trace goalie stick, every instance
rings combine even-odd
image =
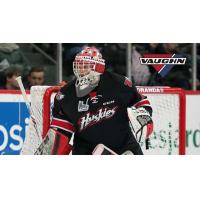
[[[22,93],[22,95],[24,99],[26,106],[30,114],[31,119],[32,119],[35,130],[36,130],[37,136],[38,137],[40,142],[42,142],[42,138],[41,138],[38,130],[39,130],[37,126],[37,125],[34,115],[33,111],[31,107],[26,93],[25,90],[24,86],[22,82],[21,76],[20,76],[16,78],[16,82],[17,81],[19,86]]]

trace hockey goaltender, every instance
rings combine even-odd
[[[55,97],[53,109],[52,113],[53,115],[50,128],[46,137],[38,149],[35,154],[56,154],[60,155],[72,153],[74,155],[110,154],[127,154],[142,155],[143,153],[139,144],[141,140],[146,140],[153,131],[152,110],[149,100],[144,96],[138,93],[136,88],[128,78],[107,71],[105,65],[105,61],[98,49],[91,47],[85,47],[81,52],[77,54],[73,63],[73,69],[76,79],[68,83],[62,87]],[[73,140],[73,145],[69,144],[71,137]],[[142,128],[147,127],[145,134]]]

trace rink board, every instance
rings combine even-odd
[[[19,92],[11,91],[1,91],[0,94],[0,154],[11,155],[17,155],[20,153],[28,126],[29,120],[29,114],[21,94]]]
[[[29,114],[22,97],[20,92],[8,91],[4,92],[0,91],[0,154],[15,155],[19,154],[26,134],[29,121]],[[191,92],[186,94],[186,154],[192,154],[192,155],[196,154],[200,155],[200,105],[199,107],[200,101],[200,92],[193,93]],[[175,137],[173,141],[178,141]],[[154,149],[155,154],[157,154],[156,149]]]

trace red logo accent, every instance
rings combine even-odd
[[[90,92],[89,95],[91,98],[96,97],[97,93],[96,91],[92,91],[94,92]]]
[[[124,85],[129,86],[127,87],[132,87],[132,83],[126,76],[124,83]]]

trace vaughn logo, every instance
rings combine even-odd
[[[186,60],[187,59],[178,54],[144,54],[144,55],[140,60],[141,65],[152,65],[157,72],[163,77],[167,75],[169,71],[173,68],[174,65],[185,65]]]
[[[103,120],[109,119],[109,118],[113,117],[116,112],[117,106],[113,108],[107,108],[107,107],[99,109],[95,114],[89,112],[79,119],[79,128],[80,126],[79,130],[81,131],[89,126],[91,126],[102,121]]]

